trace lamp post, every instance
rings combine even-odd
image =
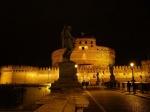
[[[130,63],[130,64],[132,71],[132,82],[135,82],[134,78],[134,74],[133,69],[134,63]]]
[[[49,84],[49,79],[50,71],[50,67],[48,70],[48,82]]]
[[[104,71],[102,71],[102,82],[101,80],[102,84],[102,87],[104,85],[104,81],[103,77],[104,75]]]
[[[135,93],[135,86],[134,81],[135,83],[134,77],[133,66],[134,68],[134,63],[130,63],[130,64],[132,71],[132,84],[134,95]]]
[[[102,77],[102,84],[104,82],[103,78],[104,72],[103,70]]]
[[[104,83],[103,79],[103,76],[104,74],[102,72],[102,87]]]

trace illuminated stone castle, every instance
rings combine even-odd
[[[97,66],[104,69],[110,64],[112,64],[112,66],[115,62],[115,51],[112,49],[107,47],[101,46],[97,46],[96,44],[96,40],[93,36],[92,38],[76,38],[75,47],[71,55],[71,56],[70,60],[75,62],[79,65],[93,66]],[[61,62],[62,60],[62,56],[64,52],[64,49],[60,49],[55,51],[52,53],[52,66],[55,67],[53,66],[58,66],[58,62]]]
[[[87,38],[89,37],[84,37],[86,38],[76,38],[75,47],[74,51],[72,52],[70,60],[71,60],[77,63],[78,67],[77,69],[78,81],[81,82],[84,80],[86,80],[90,81],[90,84],[96,84],[97,79],[97,75],[95,74],[99,73],[99,77],[100,81],[108,82],[110,79],[110,71],[108,66],[109,64],[114,65],[115,63],[115,51],[112,49],[107,47],[101,46],[97,46],[96,43],[96,39],[93,37]],[[59,71],[58,62],[62,62],[62,56],[64,52],[65,49],[58,49],[52,53],[52,67],[46,67],[42,68],[31,66],[13,66],[15,65],[4,66],[0,67],[0,84],[7,84],[11,83],[24,84],[39,84],[52,83],[57,80],[58,80],[59,76]],[[138,82],[150,82],[150,60],[145,60],[147,61],[141,61],[141,66],[134,66],[134,77],[137,83]],[[124,82],[133,80],[132,79],[132,70],[130,66],[113,66],[113,71],[115,76],[115,80],[119,82]]]

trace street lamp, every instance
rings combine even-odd
[[[132,71],[132,82],[135,82],[134,77],[133,69],[134,63],[130,63],[130,64]]]
[[[75,64],[75,68],[79,67],[77,66],[79,65]]]
[[[50,71],[50,67],[48,70],[48,82],[49,84],[49,79]]]
[[[132,81],[133,91],[135,95],[135,90],[136,92],[135,87],[134,81],[135,83],[134,76],[133,69],[134,63],[130,63],[130,64],[132,71]]]
[[[102,77],[102,84],[104,82],[103,78],[104,72],[103,70]]]
[[[102,82],[101,80],[102,84],[102,87],[104,85],[104,81],[103,77],[104,75],[104,71],[102,71]]]

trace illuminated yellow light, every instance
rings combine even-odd
[[[130,63],[130,66],[133,67],[134,65],[134,63]]]
[[[79,50],[83,49],[82,48],[82,46],[79,46]]]
[[[75,68],[79,67],[77,66],[79,65],[75,64]]]
[[[79,50],[83,50],[83,47],[86,51],[88,48],[88,46],[79,46]]]
[[[45,85],[51,86],[51,83],[49,83]]]
[[[87,51],[88,47],[89,46],[84,46]]]

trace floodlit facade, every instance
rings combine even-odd
[[[97,46],[96,43],[96,39],[93,37],[87,38],[89,37],[84,37],[86,38],[76,38],[75,45],[75,47],[71,55],[71,56],[70,60],[75,62],[79,65],[93,66],[97,66],[104,69],[110,64],[114,65],[115,61],[115,51],[112,49],[108,47],[101,46]],[[62,62],[62,56],[64,52],[65,49],[59,49],[55,51],[52,54],[52,66],[54,67],[58,67],[58,62]]]
[[[108,66],[109,64],[114,65],[115,63],[115,51],[109,47],[99,46],[96,45],[96,39],[93,37],[87,38],[89,37],[84,37],[86,38],[76,38],[75,47],[73,52],[72,52],[70,60],[76,62],[78,66],[77,71],[78,81],[81,82],[84,80],[88,80],[92,85],[96,84],[97,79],[98,77],[100,81],[107,82],[110,80],[110,71]],[[13,65],[3,66],[0,67],[0,84],[7,84],[11,83],[15,84],[37,84],[54,83],[59,77],[59,69],[58,62],[62,62],[62,56],[65,49],[58,49],[52,53],[52,58],[51,56],[52,62],[52,67],[45,67],[41,68],[32,66],[23,66],[25,65],[17,66]],[[135,66],[133,67],[134,79],[138,82],[150,82],[150,60],[144,60],[142,61],[141,62],[141,66]],[[115,66],[117,65],[113,66],[113,72],[115,76],[115,80],[119,82],[124,82],[133,80],[132,79],[132,71],[131,66]],[[99,74],[98,76],[97,78],[97,74]]]

